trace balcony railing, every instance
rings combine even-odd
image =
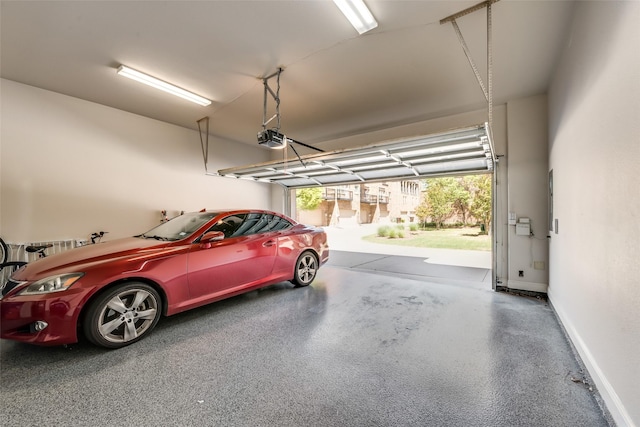
[[[337,194],[337,200],[353,200],[353,191],[341,189],[337,189],[336,196]]]
[[[322,194],[322,198],[326,200],[335,200],[336,190],[333,188],[326,188],[322,189],[324,190]]]
[[[389,196],[385,195],[379,195],[378,198],[378,202],[381,204],[388,204],[389,202]]]
[[[323,188],[322,199],[332,201],[337,200],[353,200],[353,191],[343,189],[329,188]]]
[[[361,203],[370,204],[377,204],[378,198],[378,196],[367,194],[361,194],[360,201]]]

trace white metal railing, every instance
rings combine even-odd
[[[65,239],[67,240],[44,241],[38,241],[22,243],[7,243],[8,247],[10,248],[8,261],[25,261],[30,262],[38,259],[38,253],[28,253],[25,249],[29,246],[35,246],[51,244],[53,246],[46,249],[45,252],[47,256],[63,252],[78,246],[77,242],[81,239]]]

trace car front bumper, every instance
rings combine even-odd
[[[76,292],[69,290],[64,292],[29,296],[9,295],[0,300],[0,338],[41,345],[60,345],[78,342],[77,324],[80,302],[83,298],[82,292]],[[39,330],[46,322],[46,327]]]

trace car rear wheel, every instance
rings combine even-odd
[[[137,282],[118,286],[94,300],[89,307],[84,325],[84,332],[89,341],[97,345],[109,348],[119,348],[133,343],[148,335],[158,322],[161,312],[161,299],[157,291],[152,287],[146,284]]]
[[[298,287],[307,286],[315,279],[319,266],[317,257],[311,251],[306,251],[297,259],[295,267],[294,276],[292,283]]]

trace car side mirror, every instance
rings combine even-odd
[[[225,236],[223,232],[219,231],[209,231],[204,234],[200,241],[202,243],[209,243],[217,241],[223,240]]]

